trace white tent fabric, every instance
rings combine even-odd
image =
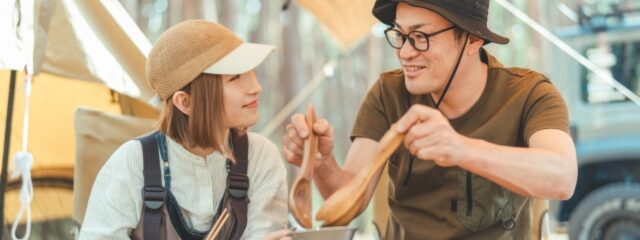
[[[10,69],[20,71],[25,70],[29,75],[43,73],[57,75],[61,77],[101,83],[122,94],[145,102],[152,98],[153,94],[145,79],[144,72],[147,52],[152,48],[150,43],[118,1],[107,0],[4,0],[0,2],[0,70]],[[16,226],[24,220],[22,213],[25,212],[27,229],[22,239],[29,238],[30,231],[32,190],[30,178],[31,167],[34,158],[26,150],[26,136],[22,136],[24,149],[13,157],[17,159],[24,159],[20,153],[28,153],[28,164],[13,163],[14,167],[25,165],[15,176],[22,175],[23,185],[20,195],[21,206],[12,228],[12,239],[19,239],[16,235]],[[27,132],[29,102],[24,102],[25,115],[22,124],[26,128],[22,135]],[[52,88],[47,91],[62,91],[58,88]],[[39,159],[52,160],[49,155]],[[50,109],[33,109],[44,112]],[[75,94],[70,94],[68,98],[75,98]],[[69,88],[63,86],[56,87]]]
[[[44,72],[75,79],[101,82],[115,91],[146,102],[154,96],[144,77],[144,67],[147,53],[151,49],[151,44],[118,1],[106,0],[95,1],[73,0],[47,0],[28,1],[20,0],[20,7],[15,4],[19,1],[2,1],[0,8],[0,69],[11,69],[22,70],[29,61],[34,60],[35,73]],[[17,16],[20,16],[20,27],[16,29]],[[36,19],[35,24],[28,25]],[[35,45],[36,53],[32,53]]]
[[[34,16],[34,4],[33,0],[27,0],[18,2],[16,1],[0,1],[0,69],[5,69],[24,70],[26,65],[32,60],[34,41],[34,33],[33,18],[28,16]]]

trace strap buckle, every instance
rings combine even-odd
[[[515,216],[512,216],[508,218],[501,221],[502,228],[505,230],[512,230],[515,226]]]
[[[228,190],[231,196],[235,198],[245,198],[247,195],[248,189],[250,184],[249,183],[249,179],[247,175],[234,173],[229,173],[228,180]]]
[[[165,191],[164,187],[158,186],[144,186],[142,190],[142,194],[143,200],[145,207],[149,209],[156,210],[162,207],[164,203]]]

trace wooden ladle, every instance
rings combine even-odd
[[[364,210],[364,206],[360,205],[365,197],[366,191],[374,176],[385,164],[391,154],[395,151],[402,141],[404,134],[397,133],[394,123],[385,134],[380,141],[377,151],[375,160],[368,165],[354,177],[345,185],[331,195],[323,204],[317,213],[316,219],[323,221],[323,226],[341,226],[346,225],[354,218]]]
[[[309,134],[308,138],[304,142],[304,148],[301,166],[301,172],[293,183],[289,198],[289,205],[292,215],[301,226],[308,229],[312,227],[312,223],[311,184],[313,176],[313,169],[318,147],[318,139],[313,130],[313,126],[316,121],[316,115],[313,107],[310,103],[307,109],[307,115],[306,119],[308,124]]]

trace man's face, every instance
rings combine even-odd
[[[400,61],[405,77],[405,85],[409,92],[413,94],[423,94],[442,91],[454,68],[462,44],[456,41],[454,30],[449,30],[428,38],[429,44],[429,49],[423,52],[416,50],[407,40],[401,48],[395,51]],[[435,12],[422,8],[412,6],[405,3],[399,3],[397,7],[396,14],[395,24],[394,28],[405,34],[414,31],[420,31],[429,34],[452,26],[453,24]]]

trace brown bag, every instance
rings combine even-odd
[[[143,200],[143,210],[138,224],[132,233],[131,238],[139,240],[145,239],[164,240],[182,239],[172,222],[167,206],[167,193],[162,185],[157,136],[157,132],[138,139],[142,143],[144,164],[143,172],[144,176],[144,186],[142,190]],[[232,130],[230,136],[236,164],[229,167],[230,171],[227,178],[227,187],[224,194],[222,206],[219,210],[226,208],[229,212],[229,216],[216,239],[240,239],[247,225],[247,209],[249,201],[247,194],[249,186],[249,179],[246,174],[248,162],[248,138],[246,134]]]

